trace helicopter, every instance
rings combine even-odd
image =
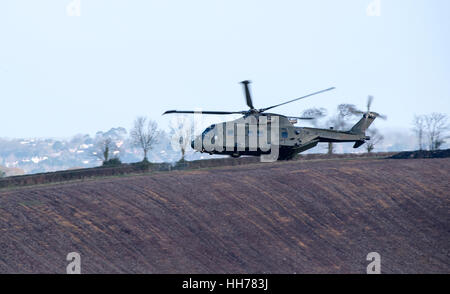
[[[374,97],[369,96],[367,103],[367,111],[361,111],[353,107],[348,110],[356,115],[362,115],[361,119],[347,131],[329,129],[295,126],[299,120],[311,120],[315,117],[303,117],[287,116],[275,113],[270,113],[266,111],[283,105],[335,89],[335,86],[275,105],[258,109],[254,107],[249,87],[250,81],[246,80],[241,82],[243,86],[246,103],[250,110],[236,111],[198,111],[168,110],[162,114],[201,114],[222,115],[239,114],[243,116],[235,120],[211,125],[191,142],[192,148],[198,152],[220,155],[229,155],[233,157],[239,157],[243,155],[258,156],[265,156],[270,155],[275,156],[275,160],[289,160],[293,158],[299,153],[315,147],[319,142],[354,142],[353,148],[358,148],[371,138],[364,133],[377,117],[385,118],[385,116],[369,110]]]

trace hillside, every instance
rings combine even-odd
[[[381,253],[381,273],[450,273],[450,227],[449,222],[450,158],[437,159],[371,159],[281,162],[269,164],[256,164],[186,171],[178,171],[76,182],[0,190],[0,273],[65,273],[67,253],[74,251],[81,253],[82,273],[365,273],[367,252],[375,251]]]
[[[243,156],[245,157],[235,158],[227,157],[202,160],[185,161],[174,163],[151,163],[145,164],[141,162],[133,163],[128,163],[111,166],[102,166],[90,168],[83,168],[33,174],[13,176],[8,176],[0,179],[0,189],[4,188],[21,187],[31,185],[39,185],[53,183],[84,180],[102,177],[120,176],[134,174],[145,173],[164,172],[178,170],[187,170],[228,166],[232,166],[252,164],[260,162],[260,158],[252,156]],[[390,153],[384,152],[382,153],[341,154],[334,154],[330,155],[324,154],[303,154],[298,156],[295,160],[320,160],[339,159],[372,158],[386,158],[394,156],[398,153]]]

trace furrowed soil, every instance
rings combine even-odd
[[[69,252],[81,253],[81,273],[366,273],[368,252],[378,252],[381,256],[381,273],[450,273],[450,221],[449,216],[450,158],[436,159],[367,159],[281,162],[148,174],[0,190],[0,273],[66,273],[66,257]]]

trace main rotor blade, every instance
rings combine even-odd
[[[366,114],[366,112],[359,110],[354,107],[350,107],[349,110],[352,114],[357,115],[363,115],[365,112]]]
[[[388,119],[387,118],[387,116],[385,115],[380,114],[376,112],[371,112],[371,114],[372,114],[376,117],[378,117],[384,120]]]
[[[200,114],[206,114],[221,115],[238,114],[242,114],[246,112],[244,111],[231,112],[223,111],[200,111],[202,110],[196,111],[183,111],[173,110],[169,110],[165,112],[164,111],[163,115],[168,114],[178,113],[189,114],[195,114],[193,113]]]
[[[370,112],[370,108],[373,101],[373,96],[368,96],[367,105],[367,112]]]
[[[250,109],[254,109],[254,107],[252,101],[251,95],[250,93],[248,84],[251,82],[247,80],[241,82],[244,86],[244,90],[246,98],[246,102]]]
[[[332,87],[330,88],[316,92],[300,97],[283,103],[268,107],[260,109],[260,112],[263,112],[276,107],[290,103],[295,101],[309,97],[315,95],[328,91],[335,89],[335,87]]]
[[[303,120],[312,120],[317,118],[314,117],[301,117],[289,116],[288,118],[298,119]]]

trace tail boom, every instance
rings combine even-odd
[[[365,113],[361,119],[351,128],[349,132],[356,134],[365,134],[365,132],[371,124],[372,124],[376,117],[374,114],[369,113]]]

